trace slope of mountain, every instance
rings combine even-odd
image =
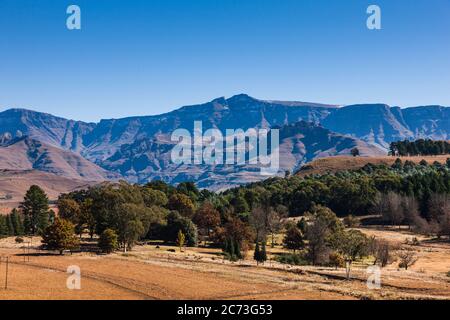
[[[368,142],[386,149],[389,147],[389,142],[399,140],[410,139],[414,139],[414,133],[409,129],[407,123],[401,118],[402,110],[398,108],[392,108],[386,105],[380,104],[372,105],[356,105],[348,106],[338,109],[323,121],[323,125],[333,131],[351,135],[362,139]]]
[[[103,162],[103,166],[110,171],[119,172],[128,180],[141,183],[155,179],[163,180],[173,184],[187,180],[196,181],[199,186],[215,189],[261,180],[265,177],[260,174],[259,165],[247,165],[236,166],[218,165],[214,166],[208,165],[177,165],[171,162],[170,156],[174,144],[161,141],[146,139],[142,139],[128,145],[124,145],[112,156]],[[382,155],[383,151],[374,146],[360,140],[334,133],[312,123],[302,121],[297,123],[280,127],[280,173],[290,170],[295,170],[305,163],[316,158],[345,154],[350,154],[351,148],[359,147],[362,156],[369,155]]]
[[[123,174],[129,181],[144,182],[150,179],[163,179],[174,183],[187,179],[199,181],[206,186],[217,184],[236,183],[247,180],[255,171],[260,179],[258,168],[245,168],[225,166],[212,168],[199,166],[195,167],[176,166],[170,162],[170,151],[174,145],[170,138],[172,132],[181,127],[193,133],[194,121],[202,121],[203,132],[211,128],[216,128],[224,132],[228,129],[269,128],[297,124],[288,130],[299,130],[283,136],[281,149],[283,154],[281,158],[283,168],[293,170],[306,161],[325,156],[348,153],[351,146],[357,146],[366,155],[379,155],[381,150],[386,152],[390,142],[402,139],[429,138],[448,139],[450,132],[450,108],[438,106],[426,106],[403,109],[380,104],[353,105],[341,107],[314,103],[260,100],[241,94],[228,99],[220,98],[204,104],[183,107],[168,113],[159,115],[102,120],[96,124],[64,119],[43,113],[20,109],[12,109],[0,113],[0,145],[25,136],[36,141],[28,145],[23,143],[16,153],[25,152],[22,156],[16,155],[17,159],[11,160],[10,155],[5,153],[0,163],[7,163],[4,167],[15,168],[13,163],[25,163],[27,168],[36,168],[73,177],[109,177],[105,170]],[[306,132],[304,127],[297,125],[300,121],[319,124],[332,132],[319,134],[319,126]],[[40,155],[30,159],[30,148]],[[84,162],[80,156],[96,164]],[[35,147],[35,143],[40,143],[45,147]],[[106,169],[100,173],[98,166]],[[325,137],[330,140],[325,145]]]
[[[84,188],[90,185],[93,185],[99,182],[91,182],[84,180],[79,180],[71,178],[62,177],[55,174],[34,170],[0,170],[0,207],[12,208],[17,207],[22,200],[24,195],[31,185],[39,185],[47,194],[51,200],[56,200],[60,193],[65,193]]]
[[[16,138],[8,142],[0,147],[0,169],[7,170],[38,170],[51,173],[68,178],[78,180],[101,181],[117,178],[117,174],[112,174],[94,164],[75,153],[45,144],[39,141],[26,137]]]
[[[100,164],[102,160],[106,159],[119,150],[120,146],[127,144],[132,144],[143,139],[155,139],[161,141],[170,142],[170,133],[179,128],[184,128],[193,133],[194,121],[202,121],[204,131],[211,128],[217,128],[223,132],[228,129],[269,128],[275,125],[282,125],[296,122],[302,120],[319,122],[331,113],[337,107],[330,105],[321,105],[296,102],[292,105],[286,102],[274,102],[258,100],[245,95],[238,95],[229,99],[219,98],[204,104],[184,107],[163,115],[144,117],[136,117],[120,119],[102,120],[93,131],[86,135],[84,142],[86,148],[83,153],[87,158]]]
[[[81,150],[83,146],[83,136],[92,130],[96,125],[92,123],[85,123],[85,122],[69,120],[48,114],[22,109],[10,109],[0,113],[0,126],[1,134],[8,133],[15,137],[28,136],[37,139],[42,142],[77,152]]]

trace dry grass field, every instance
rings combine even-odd
[[[351,280],[345,280],[345,269],[305,266],[298,267],[283,265],[270,260],[264,265],[256,266],[250,255],[246,260],[235,263],[224,261],[220,256],[220,250],[207,248],[188,248],[182,252],[169,252],[174,247],[158,246],[154,244],[138,246],[127,254],[119,253],[107,256],[84,253],[60,256],[49,254],[36,249],[31,250],[29,261],[23,256],[22,245],[16,244],[12,238],[0,240],[0,255],[10,257],[8,289],[4,291],[5,257],[0,267],[0,299],[203,299],[294,299],[298,300],[325,299],[450,299],[450,278],[446,275],[450,268],[450,243],[438,242],[422,237],[418,246],[406,245],[406,240],[415,236],[396,229],[365,229],[361,231],[417,252],[419,260],[409,271],[397,268],[396,262],[382,270],[382,286],[380,290],[369,290],[366,283],[367,279],[366,269],[370,262],[359,262],[354,265]],[[79,266],[81,270],[81,290],[67,290],[66,282],[68,277],[67,268],[73,265]],[[269,257],[284,250],[279,247],[269,250]],[[40,240],[35,238],[32,243],[37,244]]]

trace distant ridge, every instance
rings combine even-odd
[[[386,154],[390,142],[405,139],[427,138],[439,140],[450,140],[450,108],[441,106],[422,106],[403,109],[382,104],[364,104],[343,106],[293,101],[259,100],[242,93],[229,98],[220,97],[206,103],[182,107],[161,115],[131,117],[116,119],[106,119],[96,123],[89,123],[67,119],[25,109],[11,109],[0,113],[0,149],[12,147],[3,145],[8,141],[23,137],[37,141],[45,145],[51,154],[58,154],[57,150],[63,150],[70,153],[59,153],[58,159],[75,159],[75,155],[90,162],[81,164],[81,160],[74,161],[81,166],[64,166],[67,170],[59,168],[57,164],[65,161],[53,161],[58,169],[40,162],[33,164],[37,169],[52,172],[62,172],[72,177],[87,175],[80,170],[92,170],[94,177],[104,176],[109,177],[114,173],[122,175],[132,182],[144,182],[150,179],[165,179],[169,182],[175,183],[187,179],[201,180],[204,186],[243,184],[249,176],[258,180],[262,177],[253,177],[254,169],[242,172],[236,168],[213,168],[209,167],[185,168],[177,168],[169,165],[168,151],[174,146],[169,137],[174,130],[181,128],[193,131],[194,121],[202,121],[204,131],[214,127],[224,132],[227,129],[237,129],[282,127],[302,122],[308,123],[316,127],[329,130],[330,144],[324,145],[323,136],[312,138],[305,144],[307,137],[299,138],[308,150],[299,152],[298,148],[285,153],[282,160],[286,169],[294,169],[306,161],[338,154],[349,153],[349,148],[342,148],[344,141],[361,149],[368,156]],[[291,137],[289,143],[299,146]],[[100,174],[98,167],[105,171]]]

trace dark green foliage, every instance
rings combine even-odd
[[[226,238],[224,242],[223,250],[225,258],[231,261],[237,261],[242,259],[243,257],[241,250],[241,247],[238,241],[232,238]]]
[[[279,262],[279,263],[291,265],[297,265],[299,266],[308,264],[308,262],[302,255],[296,254],[281,254],[274,259]]]
[[[263,240],[261,248],[259,242],[256,242],[255,247],[254,256],[254,260],[257,261],[257,264],[262,263],[264,263],[267,259],[266,246],[266,242],[264,241]]]
[[[390,148],[390,154],[396,156],[414,156],[437,155],[450,154],[450,143],[447,141],[437,141],[420,139],[416,141],[408,141],[408,140],[396,142],[391,143]]]
[[[294,253],[298,250],[302,249],[304,245],[304,238],[302,233],[299,228],[295,225],[289,225],[287,228],[286,234],[283,241],[284,245],[287,249],[295,251],[294,252]]]
[[[27,192],[21,205],[22,212],[27,218],[27,231],[33,235],[41,232],[46,229],[49,224],[49,208],[47,195],[45,193],[39,186],[33,185]]]
[[[98,242],[98,246],[101,250],[103,253],[107,253],[108,254],[114,252],[118,247],[118,237],[115,231],[111,229],[106,229],[100,236]]]
[[[24,235],[24,228],[22,219],[17,209],[13,209],[10,215],[10,217],[13,227],[15,236],[20,236]]]
[[[167,219],[167,224],[164,231],[164,240],[168,242],[175,243],[178,236],[178,232],[181,231],[185,236],[185,240],[187,245],[192,247],[197,245],[198,241],[198,232],[197,228],[193,222],[189,219],[180,215],[177,211],[173,211],[168,214]]]

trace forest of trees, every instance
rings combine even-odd
[[[288,175],[284,178],[274,178],[218,193],[198,189],[193,182],[182,183],[175,187],[160,181],[151,182],[145,185],[134,185],[124,182],[103,184],[83,190],[61,195],[57,201],[58,211],[57,218],[49,208],[47,196],[41,188],[33,185],[28,191],[20,208],[13,210],[11,214],[0,218],[0,236],[20,236],[26,234],[43,235],[44,248],[60,251],[77,248],[83,235],[97,242],[102,252],[109,253],[119,249],[125,251],[131,249],[139,241],[159,240],[180,247],[201,245],[222,248],[225,257],[231,260],[241,260],[249,250],[255,249],[254,258],[259,263],[267,260],[266,245],[275,246],[275,235],[284,233],[283,245],[294,253],[293,259],[299,259],[296,253],[300,251],[307,252],[303,257],[313,264],[330,263],[341,265],[344,259],[354,259],[369,252],[383,254],[383,244],[375,245],[361,233],[347,232],[339,217],[345,217],[344,224],[352,225],[356,216],[372,214],[380,216],[382,223],[393,225],[408,225],[418,232],[440,236],[450,236],[450,159],[446,164],[422,162],[418,164],[397,159],[392,166],[369,164],[360,169],[306,176]],[[303,217],[298,224],[286,223],[286,217]]]
[[[390,154],[393,156],[430,156],[443,155],[450,154],[450,143],[447,141],[436,141],[432,140],[418,139],[420,140],[412,141],[407,140],[403,141],[393,142],[390,145]]]

